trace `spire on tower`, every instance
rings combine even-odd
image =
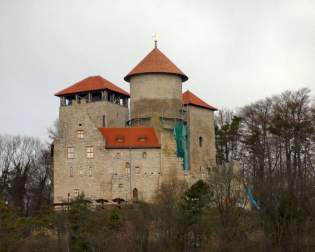
[[[156,33],[152,36],[154,40],[155,49],[156,47],[157,49],[158,35],[157,33]]]

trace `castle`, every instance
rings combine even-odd
[[[104,78],[97,76],[89,77],[55,94],[60,99],[58,135],[54,142],[54,203],[60,203],[66,201],[82,192],[91,200],[110,202],[120,200],[137,200],[152,201],[160,185],[174,176],[191,184],[200,179],[206,179],[210,169],[215,166],[214,111],[217,109],[209,105],[189,91],[182,93],[182,84],[189,78],[156,47],[123,78],[130,83],[130,94]]]

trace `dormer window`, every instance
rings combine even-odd
[[[140,136],[139,138],[138,136],[138,141],[141,142],[147,142],[147,137],[145,136]]]
[[[79,139],[83,139],[84,137],[84,131],[82,130],[78,130],[77,132],[77,136]]]
[[[117,136],[115,140],[117,141],[115,142],[123,143],[125,141],[125,137],[123,136]]]

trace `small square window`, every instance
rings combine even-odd
[[[82,130],[78,130],[77,132],[77,136],[79,139],[83,139],[84,137],[84,131]]]
[[[123,188],[123,184],[120,183],[119,186],[119,188]]]
[[[86,147],[86,157],[90,159],[94,158],[94,148],[90,146],[88,147]]]
[[[68,147],[67,150],[67,158],[70,159],[74,159],[75,158],[74,147]]]

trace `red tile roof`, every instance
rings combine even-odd
[[[56,93],[55,96],[61,96],[78,93],[90,91],[105,90],[105,89],[110,90],[129,97],[129,93],[125,91],[109,81],[104,78],[100,76],[91,76],[87,78],[82,80],[67,88]]]
[[[181,80],[184,81],[188,80],[188,77],[169,59],[157,48],[154,48],[137,66],[124,77],[124,80],[129,82],[131,77],[135,75],[141,74],[156,73],[161,73],[174,74],[179,76],[183,79]]]
[[[199,98],[191,92],[190,91],[186,91],[186,92],[182,94],[182,98],[184,106],[185,105],[192,105],[204,108],[215,111],[218,109],[208,104]]]
[[[125,149],[131,148],[135,149],[150,148],[161,148],[155,132],[154,128],[143,128],[137,127],[139,128],[99,128],[99,130],[103,136],[106,142],[106,149]]]

